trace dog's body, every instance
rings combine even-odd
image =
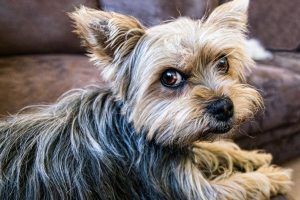
[[[47,108],[42,108],[38,115],[23,115],[18,118],[17,126],[15,119],[9,120],[6,131],[1,123],[1,131],[7,134],[1,134],[1,163],[2,181],[0,199],[122,199],[159,199],[184,197],[183,192],[175,183],[175,168],[183,159],[190,159],[191,154],[188,149],[181,151],[147,142],[142,134],[137,134],[126,118],[121,115],[121,104],[115,100],[110,91],[96,87],[75,91],[56,104]],[[19,136],[12,133],[23,132]],[[21,162],[25,164],[19,164],[11,161]],[[43,121],[47,119],[47,125]]]
[[[92,59],[103,69],[105,77],[112,85],[105,87],[92,87],[68,93],[54,105],[37,108],[31,112],[10,117],[0,123],[0,199],[199,199],[203,200],[218,199],[269,199],[271,195],[287,192],[290,184],[290,171],[271,166],[271,156],[267,154],[240,150],[236,145],[228,142],[204,142],[216,138],[221,133],[230,133],[239,123],[252,116],[262,102],[256,90],[243,83],[243,67],[252,64],[244,49],[244,34],[248,1],[244,0],[236,0],[218,7],[205,21],[195,21],[185,18],[146,30],[135,19],[114,13],[109,13],[82,8],[70,15],[75,22],[76,29],[91,53]]]

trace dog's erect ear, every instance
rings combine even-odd
[[[88,48],[88,51],[93,54],[93,56],[100,60],[101,63],[105,62],[110,63],[115,59],[119,59],[129,54],[133,49],[138,41],[145,32],[142,26],[135,18],[111,12],[106,12],[84,7],[84,5],[68,15],[74,20],[75,28],[75,32],[81,37],[83,45]]]
[[[248,17],[247,14],[249,4],[249,0],[234,0],[223,4],[218,7],[210,14],[205,23],[209,24],[213,24],[218,27],[223,28],[236,28],[240,30],[245,31]]]

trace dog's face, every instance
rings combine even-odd
[[[181,18],[172,22],[146,29],[136,19],[113,13],[109,13],[82,8],[70,15],[75,21],[76,30],[90,51],[92,58],[102,69],[107,80],[111,82],[114,93],[124,104],[124,111],[132,122],[137,130],[146,132],[148,139],[154,139],[158,144],[171,145],[175,144],[186,145],[198,140],[213,138],[219,134],[231,132],[241,122],[253,115],[261,103],[261,98],[258,92],[244,83],[243,71],[245,67],[252,65],[252,61],[245,52],[245,36],[248,0],[234,0],[215,9],[207,19],[194,21],[187,18]]]

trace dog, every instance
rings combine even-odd
[[[0,199],[88,199],[131,200],[135,199],[168,200],[174,199],[205,200],[222,200],[267,199],[278,194],[286,194],[289,190],[291,182],[291,171],[271,164],[272,155],[258,151],[244,151],[232,142],[220,139],[234,133],[239,124],[253,116],[262,106],[262,99],[259,93],[245,82],[244,73],[245,69],[254,63],[245,51],[248,0],[234,0],[218,7],[208,16],[200,20],[194,20],[182,17],[173,21],[146,29],[135,18],[111,12],[107,12],[81,7],[69,14],[74,22],[75,30],[82,40],[96,66],[101,70],[108,83],[104,86],[93,86],[68,92],[53,105],[36,107],[31,110],[8,117],[0,122]]]

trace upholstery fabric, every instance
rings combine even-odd
[[[250,3],[249,15],[250,31],[252,36],[261,40],[265,47],[275,50],[293,50],[300,46],[300,0],[279,0],[275,1],[257,0],[251,0]]]
[[[68,53],[83,52],[83,50],[80,46],[78,39],[72,31],[72,27],[71,22],[66,13],[74,10],[75,6],[78,6],[82,4],[96,8],[98,4],[96,0],[61,0],[57,1],[41,0],[0,0],[0,56],[7,55],[41,53]]]
[[[99,72],[88,60],[87,56],[77,55],[32,55],[30,56],[19,56],[3,58],[0,58],[0,117],[9,113],[13,114],[23,107],[31,105],[53,103],[60,95],[73,88],[77,88],[92,84],[99,84]]]
[[[274,161],[278,163],[283,162],[300,155],[298,148],[300,144],[300,78],[300,54],[284,53],[278,53],[280,54],[275,54],[273,59],[269,61],[265,61],[264,64],[258,64],[248,79],[249,83],[260,90],[264,98],[265,107],[264,111],[258,114],[255,120],[250,123],[245,124],[242,128],[236,140],[243,147],[247,149],[251,149],[255,148],[264,149],[269,152],[273,153]]]

